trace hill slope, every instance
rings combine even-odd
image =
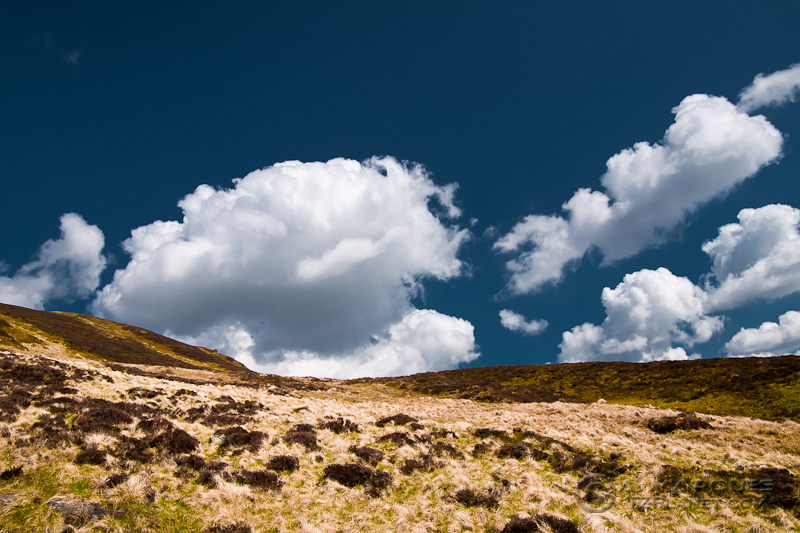
[[[413,393],[486,401],[531,402],[567,401],[589,403],[602,399],[611,403],[677,408],[713,414],[747,416],[774,420],[789,419],[800,421],[800,356],[789,355],[772,358],[716,358],[685,361],[662,361],[647,363],[597,362],[550,365],[504,366],[462,369],[372,380]]]
[[[81,314],[41,311],[0,303],[0,346],[15,350],[34,350],[47,346],[58,346],[83,357],[94,358],[114,363],[163,366],[196,369],[247,372],[247,368],[232,358],[209,349],[192,346],[144,329]]]

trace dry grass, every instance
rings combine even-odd
[[[660,434],[647,426],[650,420],[686,418],[686,413],[608,404],[538,403],[490,404],[464,399],[414,397],[374,384],[334,383],[326,390],[271,388],[204,379],[201,373],[154,377],[152,367],[130,372],[85,360],[0,353],[0,380],[13,367],[15,384],[28,398],[0,423],[0,530],[61,532],[70,518],[45,503],[55,496],[104,509],[108,516],[92,515],[76,530],[163,531],[547,531],[620,532],[705,531],[777,532],[800,529],[797,495],[800,466],[800,424],[706,415],[688,428]],[[56,392],[49,376],[57,376],[64,392]]]

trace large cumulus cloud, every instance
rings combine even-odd
[[[469,234],[452,222],[460,213],[453,201],[455,185],[437,186],[421,166],[404,165],[391,158],[375,158],[363,163],[342,159],[314,163],[286,162],[252,172],[222,191],[203,184],[179,202],[184,218],[180,221],[159,221],[135,229],[123,245],[131,261],[115,273],[112,282],[102,289],[92,307],[96,314],[198,340],[248,359],[255,368],[321,375],[349,376],[396,373],[454,366],[477,356],[472,327],[468,322],[434,312],[414,309],[410,302],[424,278],[450,279],[460,274],[463,266],[456,253]]]
[[[607,287],[602,290],[602,302],[606,311],[606,319],[599,325],[585,323],[563,333],[560,348],[559,360],[563,362],[598,360],[647,361],[667,359],[677,360],[690,358],[685,349],[707,341],[722,328],[722,319],[705,314],[707,294],[687,278],[675,275],[664,267],[654,270],[645,269],[626,275],[621,283],[614,289]]]
[[[725,348],[730,355],[752,355],[769,356],[789,354],[797,354],[800,350],[800,311],[788,311],[779,317],[778,322],[764,322],[757,328],[743,328],[726,343]]]
[[[60,217],[60,226],[61,236],[57,239],[51,239],[42,244],[33,260],[21,267],[12,276],[0,276],[0,302],[41,309],[49,302],[59,300],[67,301],[89,297],[97,288],[100,282],[100,276],[106,265],[106,260],[102,253],[104,245],[104,235],[98,227],[88,224],[79,214],[67,213]]]
[[[767,300],[782,297],[800,290],[800,210],[787,205],[771,204],[755,209],[742,209],[738,215],[738,222],[721,226],[717,238],[703,244],[703,249],[712,260],[712,267],[706,289],[710,294],[709,310],[721,310],[735,308],[754,301],[763,299]]]
[[[607,162],[607,172],[601,177],[602,191],[581,188],[563,205],[564,215],[528,215],[493,245],[498,252],[515,254],[506,264],[510,274],[509,289],[516,293],[526,293],[560,281],[567,266],[581,259],[587,251],[594,248],[602,252],[605,263],[632,256],[648,246],[659,242],[692,211],[712,199],[721,196],[768,164],[774,162],[781,154],[782,136],[763,116],[751,116],[724,98],[695,93],[686,97],[673,111],[675,119],[660,143],[641,142],[612,156]]]

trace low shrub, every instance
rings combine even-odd
[[[299,468],[299,459],[296,457],[288,455],[280,455],[271,458],[265,467],[268,469],[277,472],[293,472]]]
[[[383,427],[390,423],[396,425],[406,425],[406,424],[418,422],[418,419],[415,418],[403,413],[399,413],[394,415],[385,417],[380,419],[376,422],[376,426]]]
[[[576,527],[574,523],[566,519],[558,517],[545,513],[537,513],[536,515],[522,518],[518,517],[513,519],[506,523],[501,533],[534,533],[538,532],[557,533],[580,533],[580,530]]]
[[[493,492],[488,490],[484,491],[475,491],[469,488],[461,488],[455,494],[455,501],[467,507],[484,506],[482,507],[493,508],[498,506],[498,498]]]
[[[299,444],[311,451],[320,449],[317,440],[315,432],[296,429],[290,429],[283,437],[284,442],[288,444]]]
[[[238,483],[245,484],[259,490],[268,490],[280,488],[281,484],[278,475],[274,472],[266,469],[251,471],[243,469],[233,473],[233,477]]]
[[[101,465],[106,463],[106,452],[94,445],[83,448],[80,452],[79,452],[74,460],[75,464],[84,464]]]
[[[364,462],[372,466],[376,466],[384,457],[384,453],[380,450],[365,446],[360,447],[355,445],[351,445],[348,450]]]
[[[382,490],[391,485],[393,479],[390,473],[368,467],[359,463],[350,463],[346,464],[336,464],[328,465],[324,470],[323,477],[337,482],[348,487],[364,486],[369,494],[376,495]]]
[[[334,419],[320,420],[317,427],[320,429],[326,429],[338,434],[349,432],[358,432],[359,428],[358,424],[342,417],[339,417]]]
[[[678,430],[686,430],[707,429],[712,428],[711,424],[702,419],[692,412],[685,411],[675,415],[649,419],[646,423],[646,427],[652,431],[661,434],[669,433]]]

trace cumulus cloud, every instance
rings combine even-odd
[[[601,325],[585,323],[563,333],[559,357],[560,362],[602,360],[641,361],[688,359],[697,355],[688,355],[685,349],[707,341],[722,328],[722,318],[705,314],[707,294],[687,278],[676,276],[664,267],[654,270],[645,269],[626,275],[621,283],[614,289],[607,287],[602,290],[602,301],[607,316]]]
[[[762,107],[782,104],[795,101],[800,90],[800,62],[786,69],[766,75],[762,73],[757,74],[752,83],[741,91],[738,107],[746,113]]]
[[[528,320],[522,315],[514,312],[508,309],[502,309],[499,313],[501,323],[503,327],[509,330],[532,336],[540,333],[546,329],[548,325],[547,320]]]
[[[754,174],[762,167],[775,161],[781,153],[782,135],[762,116],[750,116],[724,98],[700,94],[688,96],[674,109],[675,119],[660,143],[641,142],[612,156],[607,162],[607,172],[601,177],[602,191],[581,188],[563,205],[564,215],[529,215],[513,227],[511,231],[495,242],[495,250],[516,255],[506,263],[511,276],[508,288],[514,293],[526,293],[560,281],[566,268],[581,259],[589,249],[598,249],[608,263],[634,255],[644,248],[662,241],[691,212],[712,199],[723,195]]]
[[[313,163],[285,162],[250,173],[228,189],[217,190],[204,184],[178,202],[184,214],[182,221],[159,221],[134,229],[123,245],[132,259],[98,295],[92,309],[100,315],[204,342],[247,360],[256,368],[317,375],[357,376],[362,373],[385,374],[455,366],[476,356],[471,324],[427,310],[415,310],[410,302],[426,278],[445,280],[461,275],[463,265],[456,255],[469,232],[451,223],[461,214],[453,201],[455,185],[437,186],[421,166],[404,165],[389,157],[360,162],[342,159]]]
[[[800,210],[787,205],[771,204],[757,209],[742,209],[738,215],[738,222],[721,226],[717,238],[703,244],[702,248],[712,260],[712,268],[706,283],[706,290],[709,294],[708,310],[731,309],[759,299],[774,299],[799,291],[800,285]]]
[[[726,343],[725,348],[729,355],[736,356],[772,356],[798,353],[800,349],[800,311],[788,311],[780,316],[778,322],[764,322],[757,328],[743,328]]]
[[[107,264],[102,252],[104,245],[104,235],[98,227],[87,224],[81,216],[74,213],[66,213],[60,219],[61,235],[59,239],[46,241],[40,248],[34,260],[21,267],[11,276],[0,276],[0,302],[42,309],[47,302],[58,300],[70,300],[89,297],[98,287],[100,280],[100,275]]]
[[[479,356],[475,342],[473,325],[466,320],[442,314],[430,309],[413,309],[380,335],[374,336],[371,342],[349,351],[332,354],[323,354],[307,350],[276,351],[271,353],[258,353],[254,337],[241,325],[223,326],[194,337],[183,338],[183,340],[195,344],[216,344],[228,353],[235,353],[240,361],[250,368],[262,372],[298,376],[311,376],[341,378],[391,376],[455,368],[461,363],[471,361]]]

